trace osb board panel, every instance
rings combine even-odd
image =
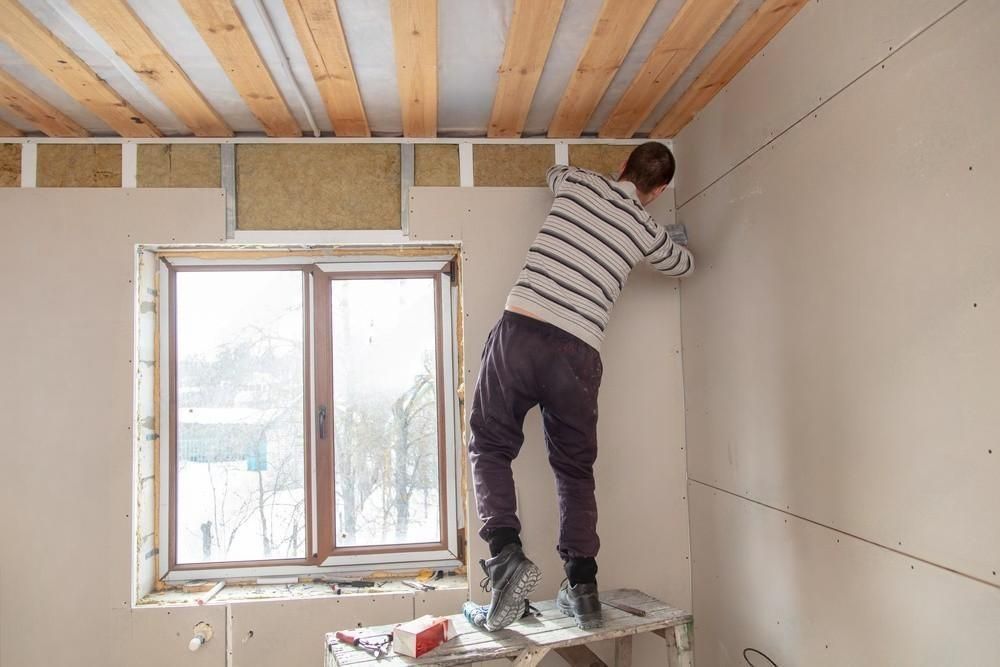
[[[630,145],[575,144],[569,144],[569,165],[585,168],[606,175],[617,177],[620,173],[622,165],[635,147]]]
[[[237,196],[237,227],[246,230],[289,229],[400,229],[400,149],[398,144],[328,144],[320,145],[286,144],[282,145],[242,144],[236,148]]]
[[[31,276],[30,280],[0,280],[0,369],[0,417],[5,445],[0,473],[0,564],[0,665],[106,665],[115,622],[112,609],[129,610],[132,526],[132,362],[135,243],[220,243],[224,237],[224,198],[221,190],[30,189],[0,189],[4,236],[0,248],[0,263],[9,276]],[[87,572],[69,586],[60,572]],[[59,517],[58,530],[38,516]],[[161,633],[162,642],[182,641],[173,634]]]
[[[546,187],[545,173],[555,162],[553,144],[474,144],[473,148],[474,186],[493,187]]]
[[[1000,136],[994,110],[1000,107],[995,64],[1000,61],[1000,0],[970,0],[834,99],[680,210],[701,266],[683,287],[684,366],[691,477],[986,581],[1000,583],[1000,484],[1000,418],[996,398],[1000,392],[1000,227],[996,224],[1000,201]]]
[[[600,396],[599,436],[602,450],[596,466],[601,539],[600,578],[602,588],[639,587],[676,607],[689,608],[691,592],[687,532],[686,469],[681,368],[678,282],[640,266],[631,277],[614,311],[602,351],[604,374]],[[463,246],[463,278],[465,325],[465,376],[469,401],[479,368],[478,364],[487,334],[504,308],[506,296],[524,262],[526,252],[550,207],[553,198],[547,189],[505,188],[413,188],[410,236],[420,241],[461,239]],[[541,600],[554,598],[564,574],[556,549],[558,514],[553,479],[548,463],[538,410],[531,410],[524,426],[525,444],[514,465],[520,507],[529,509],[520,516],[527,553],[540,565],[544,576],[534,596]],[[637,643],[635,665],[667,664],[663,643],[652,638]],[[662,225],[673,222],[671,189],[650,210]],[[475,535],[479,522],[473,515],[470,563],[488,556],[486,544]],[[489,598],[473,586],[473,598],[481,602]],[[469,507],[476,507],[470,484]],[[655,526],[656,530],[637,530],[635,526]],[[558,657],[545,664],[560,665]],[[623,460],[642,465],[622,465]]]
[[[230,606],[233,650],[232,663],[241,667],[316,667],[325,663],[325,634],[333,631],[367,626],[399,623],[413,618],[414,600],[412,593],[363,596],[345,596],[315,600],[304,600],[234,604]]]
[[[115,144],[38,144],[37,149],[37,169],[36,186],[41,187],[121,187],[121,145]]]
[[[21,144],[0,144],[0,187],[19,187],[21,178]]]
[[[459,161],[459,147],[455,144],[414,144],[414,185],[419,186],[458,186],[460,182]]]
[[[221,149],[219,145],[209,144],[140,144],[137,148],[137,187],[144,188],[180,187],[185,188],[221,188]]]
[[[961,2],[954,0],[839,0],[835,2],[809,2],[696,118],[679,133],[674,142],[679,168],[677,181],[678,201],[681,205],[767,142],[778,135],[888,55],[897,53],[901,45]]]
[[[811,667],[881,667],[889,665],[995,665],[1000,651],[1000,593],[996,588],[730,494],[691,483],[692,546],[694,577],[694,607],[697,665],[743,665],[742,652],[747,647],[757,648],[779,665],[807,665]],[[758,656],[752,665],[770,664]]]

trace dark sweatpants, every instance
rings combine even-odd
[[[506,311],[487,339],[472,404],[470,454],[479,517],[483,523],[480,535],[489,541],[490,532],[500,527],[520,531],[511,464],[523,444],[523,422],[527,411],[539,404],[549,460],[556,477],[560,516],[559,554],[565,559],[593,558],[598,554],[597,513],[593,467],[597,454],[598,393],[603,370],[600,353],[582,340],[548,323]]]

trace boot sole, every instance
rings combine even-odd
[[[504,594],[497,605],[492,618],[488,617],[484,625],[485,629],[490,632],[502,629],[519,619],[523,615],[525,607],[525,601],[538,584],[541,577],[541,572],[537,565],[528,560],[520,566],[518,571],[508,584]]]
[[[567,617],[574,618],[579,629],[586,630],[591,630],[603,628],[604,623],[603,617],[600,612],[593,614],[583,614],[577,615],[571,608],[560,605],[557,605],[560,612]]]

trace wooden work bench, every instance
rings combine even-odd
[[[603,611],[605,626],[596,630],[581,630],[576,627],[574,620],[563,615],[552,600],[533,604],[540,613],[522,619],[502,631],[487,633],[476,629],[460,614],[450,617],[458,632],[457,637],[418,659],[397,656],[392,653],[379,659],[357,648],[338,642],[332,632],[326,635],[326,667],[373,666],[396,667],[404,665],[441,666],[461,665],[506,658],[519,667],[535,666],[550,652],[556,653],[573,666],[592,667],[607,665],[586,645],[603,640],[615,640],[615,662],[616,667],[631,667],[632,635],[651,632],[665,638],[667,650],[667,664],[671,667],[693,667],[693,638],[691,613],[670,606],[637,590],[621,589],[601,593],[602,601],[633,607],[647,613],[644,617],[605,605]],[[364,629],[372,634],[392,632],[392,626],[378,626]]]

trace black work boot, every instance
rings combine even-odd
[[[537,585],[541,576],[541,570],[525,556],[520,544],[511,543],[506,545],[496,557],[480,561],[486,575],[481,583],[484,590],[492,592],[491,603],[487,606],[467,602],[462,611],[471,624],[491,632],[504,628],[523,616],[525,612],[527,598]]]
[[[563,582],[557,597],[557,606],[564,615],[575,618],[578,627],[585,630],[596,629],[603,626],[602,610],[596,583],[578,583],[572,586],[567,578]]]

